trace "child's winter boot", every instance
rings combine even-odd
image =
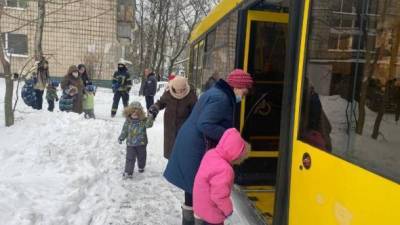
[[[182,225],[194,225],[195,220],[194,217],[193,208],[185,205],[182,205]]]
[[[124,180],[128,179],[132,179],[133,177],[133,175],[132,174],[124,173],[123,174],[123,178]]]

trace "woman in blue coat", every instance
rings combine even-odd
[[[253,83],[251,76],[242,70],[236,69],[230,73],[226,81],[220,80],[211,88],[202,95],[194,107],[192,112],[179,131],[175,141],[171,156],[164,173],[165,178],[171,183],[185,191],[185,202],[182,207],[183,225],[194,224],[194,220],[192,208],[192,194],[194,179],[205,151],[210,147],[208,143],[217,143],[227,129],[234,127],[234,121],[235,105],[247,94]]]

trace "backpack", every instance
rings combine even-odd
[[[28,79],[30,80],[26,80],[24,85],[21,91],[21,96],[25,104],[31,107],[33,107],[36,103],[37,99],[35,89],[34,91],[34,87],[35,83],[33,79]]]
[[[64,92],[59,101],[59,107],[60,111],[64,111],[68,112],[72,110],[73,106],[74,98],[66,93]]]

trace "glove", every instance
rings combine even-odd
[[[112,90],[114,94],[119,88],[119,84],[118,83],[114,83],[113,85],[112,83]]]
[[[154,118],[156,118],[156,115],[157,117],[159,111],[157,107],[158,106],[153,105],[151,106],[150,107],[148,111],[150,115]]]
[[[123,144],[123,139],[119,138],[118,141],[119,144]]]

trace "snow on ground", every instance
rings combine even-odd
[[[20,100],[17,107],[15,125],[9,128],[4,128],[4,79],[0,79],[0,220],[0,224],[15,225],[118,225],[133,224],[137,225],[180,224],[181,211],[180,207],[183,193],[163,179],[162,174],[167,161],[162,157],[163,139],[162,112],[158,117],[153,127],[148,130],[149,139],[147,167],[144,174],[135,173],[133,180],[121,180],[125,157],[125,145],[118,145],[117,139],[124,121],[121,113],[122,101],[117,118],[110,119],[112,96],[111,90],[99,88],[95,98],[95,113],[98,119],[94,120],[85,120],[82,115],[60,112],[56,103],[56,112],[51,113],[46,110],[36,111],[28,107]],[[144,106],[144,98],[135,96],[132,100],[140,100]],[[46,102],[43,108],[47,108]]]

